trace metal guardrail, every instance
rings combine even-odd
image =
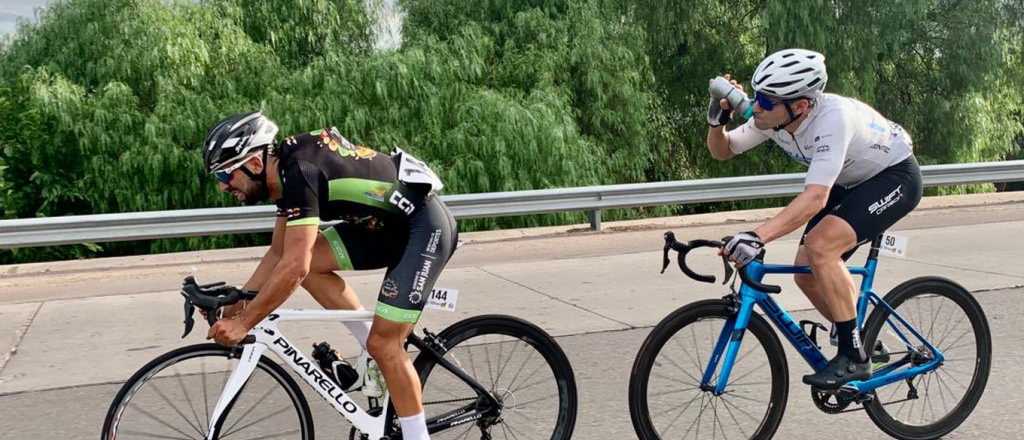
[[[600,211],[606,209],[782,197],[798,194],[803,188],[804,173],[784,174],[680,181],[442,196],[457,218],[482,218],[573,211],[588,211],[593,228],[600,229]],[[274,223],[274,207],[270,206],[197,209],[6,220],[0,221],[0,249],[95,242],[122,241],[271,231]],[[922,166],[924,183],[926,187],[978,183],[1017,181],[1024,180],[1024,160],[1012,161]]]

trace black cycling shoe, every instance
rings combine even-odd
[[[813,374],[803,376],[803,383],[822,389],[836,389],[851,381],[858,380],[865,380],[871,377],[871,368],[869,362],[858,363],[840,354],[830,360],[825,368]]]

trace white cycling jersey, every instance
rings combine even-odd
[[[834,184],[846,187],[855,186],[874,176],[883,170],[908,158],[912,153],[912,140],[902,127],[884,117],[870,106],[854,99],[833,94],[823,94],[796,132],[792,134],[785,130],[762,130],[755,127],[752,119],[734,130],[727,132],[730,148],[736,155],[747,151],[769,139],[773,140],[792,158],[809,167],[804,184],[816,184],[830,187]]]

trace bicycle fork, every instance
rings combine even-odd
[[[724,393],[732,369],[739,351],[743,336],[749,323],[754,302],[746,301],[737,301],[736,296],[730,295],[726,299],[732,302],[732,310],[738,310],[728,318],[723,326],[702,377],[700,387],[701,391],[709,391],[718,396]],[[724,359],[716,382],[712,384],[719,362],[724,354]]]

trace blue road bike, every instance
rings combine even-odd
[[[779,427],[787,404],[789,375],[784,348],[767,322],[771,322],[815,372],[825,367],[827,359],[817,342],[817,330],[826,328],[815,321],[797,321],[772,298],[782,288],[761,283],[764,275],[812,273],[807,266],[764,264],[763,255],[738,271],[742,284],[723,298],[695,302],[677,309],[661,321],[646,338],[634,361],[629,388],[629,406],[633,425],[640,439],[770,439]],[[881,298],[872,289],[882,237],[873,240],[865,266],[848,267],[851,274],[863,277],[857,307],[857,323],[865,347],[872,347],[872,377],[831,390],[811,388],[811,398],[819,409],[828,414],[863,410],[882,431],[898,439],[934,439],[953,431],[969,416],[984,392],[991,364],[991,336],[986,317],[978,301],[963,287],[943,277],[923,277],[905,281]],[[688,252],[701,247],[722,248],[723,241],[699,240],[680,242],[666,232],[662,273],[670,263],[670,250],[678,251],[678,267],[688,276],[701,282],[715,282],[715,277],[696,273],[685,262]],[[726,284],[732,277],[732,267],[723,259]],[[762,314],[753,313],[756,305]]]

